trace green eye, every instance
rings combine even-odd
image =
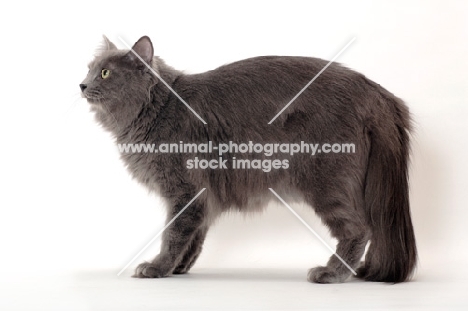
[[[108,78],[110,74],[110,70],[106,69],[103,69],[101,72],[101,77],[104,79]]]

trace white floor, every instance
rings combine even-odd
[[[4,279],[0,280],[0,310],[197,310],[309,310],[313,309],[380,310],[468,310],[467,274],[457,274],[454,266],[448,271],[420,271],[413,282],[394,285],[364,282],[356,279],[351,279],[342,284],[322,285],[305,282],[306,271],[299,270],[247,269],[212,269],[195,267],[190,274],[162,279],[135,279],[130,277],[130,271],[117,278],[115,271],[76,272],[69,275],[63,275]]]

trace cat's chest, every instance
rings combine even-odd
[[[163,165],[160,158],[157,155],[150,151],[142,149],[138,149],[128,150],[124,152],[121,152],[121,158],[128,170],[132,177],[152,191],[160,193],[161,175]]]

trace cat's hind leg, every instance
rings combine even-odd
[[[368,235],[364,234],[354,236],[347,239],[340,239],[337,246],[336,253],[331,256],[326,266],[320,266],[310,269],[307,276],[308,281],[318,283],[337,283],[344,282],[352,273],[351,269],[355,271],[359,264],[361,257],[364,253],[365,247],[368,241]],[[337,255],[350,267],[348,267],[335,255]]]
[[[351,268],[355,271],[359,264],[370,236],[370,231],[367,226],[362,211],[362,206],[355,206],[363,201],[359,197],[346,196],[346,191],[338,192],[335,184],[328,192],[323,184],[319,192],[315,194],[313,200],[309,200],[309,203],[314,206],[315,211],[330,230],[332,236],[338,240],[335,254],[331,256],[326,266],[321,266],[310,269],[307,277],[310,282],[323,283],[335,283],[344,282],[352,273]],[[350,267],[348,267],[335,255],[337,255]]]

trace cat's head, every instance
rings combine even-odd
[[[119,50],[111,41],[104,37],[103,46],[97,53],[94,60],[88,64],[89,71],[83,82],[79,85],[83,96],[91,105],[92,110],[96,112],[97,119],[106,126],[113,122],[123,122],[136,116],[149,95],[149,89],[158,82],[157,78],[153,74],[148,66],[157,71],[156,60],[153,55],[153,46],[150,39],[146,35],[137,41],[133,46],[131,51],[127,50]]]

